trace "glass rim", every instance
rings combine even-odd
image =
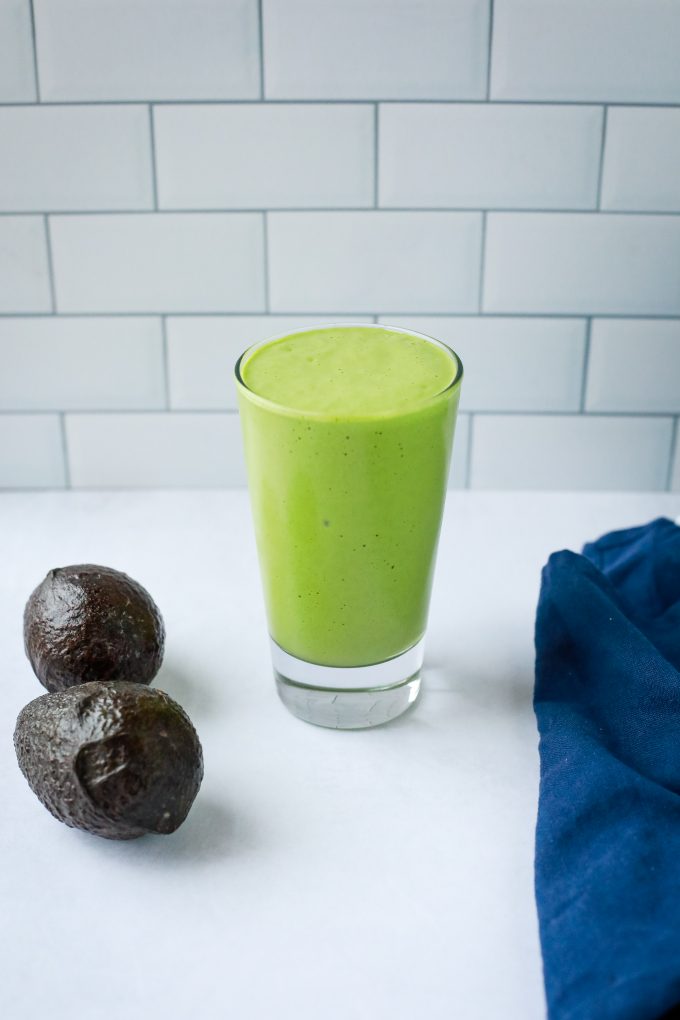
[[[234,373],[237,385],[253,403],[279,414],[321,420],[333,421],[337,420],[348,421],[371,420],[393,417],[397,414],[404,415],[417,411],[437,401],[443,396],[460,385],[464,372],[462,360],[455,351],[441,340],[418,331],[385,323],[373,323],[344,321],[321,323],[287,331],[268,337],[249,346],[239,356],[234,367]],[[356,327],[383,330],[420,338],[443,349],[455,363],[456,369],[453,379],[443,389],[412,404],[400,412],[398,408],[366,414],[335,414],[325,411],[315,411],[296,408],[286,404],[281,404],[259,394],[248,386],[241,372],[241,367],[245,359],[260,348],[289,337],[325,329],[343,329]]]

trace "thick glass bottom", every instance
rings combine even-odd
[[[305,721],[315,725],[338,729],[358,729],[381,725],[398,717],[414,703],[420,691],[423,644],[422,640],[402,654],[384,662],[361,667],[331,667],[310,663],[291,656],[272,641],[272,656],[279,697],[292,714]]]

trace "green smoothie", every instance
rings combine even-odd
[[[289,654],[320,665],[355,666],[381,662],[411,648],[424,634],[462,373],[460,362],[447,348],[421,336],[390,328],[344,325],[307,330],[263,343],[246,351],[237,365],[237,385],[255,527],[271,636]]]

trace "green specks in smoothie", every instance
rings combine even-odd
[[[249,394],[241,387],[238,395],[247,426],[252,495],[272,638],[287,652],[309,661],[335,666],[362,665],[391,657],[422,636],[427,610],[431,561],[438,535],[435,508],[443,498],[446,481],[446,445],[453,426],[457,388],[450,386],[458,364],[443,347],[389,329],[324,327],[261,346],[244,358],[240,369]]]

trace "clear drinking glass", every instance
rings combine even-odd
[[[244,351],[235,369],[255,531],[270,632],[273,665],[279,696],[292,713],[307,722],[335,728],[361,728],[381,724],[403,713],[419,694],[425,630],[463,370],[459,357],[441,342],[413,331],[367,324],[342,324],[314,328],[332,331],[337,342],[346,330],[381,330],[435,344],[452,360],[449,385],[424,400],[417,395],[394,411],[338,413],[299,410],[257,394],[244,381],[250,357],[284,338],[276,336]],[[284,335],[291,340],[310,330]]]

